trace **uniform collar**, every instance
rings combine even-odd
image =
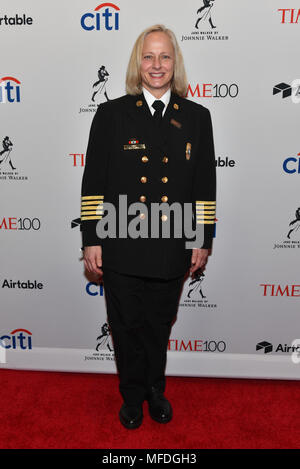
[[[152,115],[153,115],[155,111],[152,105],[157,99],[157,98],[152,95],[147,89],[143,87],[142,89],[144,96],[145,99],[148,105],[150,111]],[[171,89],[169,88],[166,92],[159,100],[163,102],[165,105],[162,115],[164,115],[165,112],[168,106],[171,96]]]
[[[144,94],[142,93],[135,95],[127,95],[129,105],[127,109],[128,114],[130,115],[133,120],[138,119],[138,124],[140,128],[140,134],[145,136],[150,142],[153,137],[153,118]],[[183,127],[184,123],[183,124],[182,110],[183,100],[176,94],[171,91],[170,96],[170,100],[166,109],[162,122],[162,126],[165,127],[165,132],[162,134],[166,137],[169,132],[178,132],[179,128]]]

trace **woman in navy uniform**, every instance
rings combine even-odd
[[[141,425],[143,418],[142,402],[148,400],[150,416],[159,423],[168,423],[172,417],[172,406],[165,396],[165,369],[169,336],[176,313],[185,275],[189,272],[191,276],[206,264],[214,232],[216,189],[215,160],[212,125],[209,111],[205,107],[185,99],[187,91],[187,82],[182,55],[173,32],[160,24],[146,29],[138,38],[133,48],[126,76],[126,95],[103,104],[98,107],[91,126],[82,183],[81,227],[83,238],[84,261],[87,271],[103,275],[108,320],[113,339],[116,362],[120,380],[119,389],[124,401],[119,413],[120,422],[128,429],[136,428]],[[120,195],[126,196],[127,205],[139,202],[142,208],[137,218],[143,223],[153,205],[161,203],[168,206],[187,203],[193,207],[193,225],[203,230],[201,245],[186,249],[186,236],[179,238],[173,235],[164,238],[159,231],[159,237],[138,237],[119,235]],[[105,205],[109,201],[116,209],[116,237],[99,237],[99,224],[105,220]],[[164,224],[177,216],[168,212],[160,217],[160,230]]]

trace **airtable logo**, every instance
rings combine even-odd
[[[95,30],[100,31],[101,29],[105,29],[109,31],[114,30],[119,30],[119,14],[120,8],[112,3],[103,3],[99,5],[93,10],[97,13],[85,13],[81,18],[81,26],[84,30],[89,31]]]
[[[276,353],[278,352],[295,354],[293,359],[294,363],[299,363],[299,361],[298,361],[294,361],[295,360],[295,355],[297,360],[299,355],[300,349],[299,339],[295,339],[292,343],[291,345],[280,343],[277,345],[274,351]],[[256,351],[263,351],[264,354],[267,354],[273,352],[273,345],[269,342],[266,341],[262,341],[256,345]]]
[[[295,79],[289,84],[288,84],[284,82],[279,83],[273,87],[273,95],[277,95],[281,96],[282,99],[286,98],[291,97],[292,102],[295,104],[299,104],[300,102],[300,79]]]
[[[17,79],[13,77],[7,76],[6,77],[2,77],[0,80],[0,103],[7,103],[20,102],[20,86],[18,86],[22,83]]]

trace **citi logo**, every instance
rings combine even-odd
[[[20,86],[18,86],[22,83],[17,79],[13,77],[7,76],[6,77],[2,77],[0,80],[0,103],[7,103],[20,102]]]
[[[300,174],[300,153],[297,154],[298,158],[294,157],[289,157],[284,160],[283,165],[283,169],[285,173],[290,174],[296,173]]]
[[[86,293],[91,296],[103,296],[103,283],[98,284],[94,282],[88,282],[86,286]]]
[[[110,31],[113,30],[119,30],[119,14],[120,8],[116,5],[112,3],[103,3],[99,5],[93,10],[97,13],[85,13],[81,18],[81,26],[84,30],[89,31],[95,30],[99,31],[103,29]]]
[[[15,329],[8,334],[0,337],[0,347],[2,347],[6,349],[15,349],[19,348],[23,350],[27,349],[30,350],[32,349],[32,333],[29,331],[25,329]]]

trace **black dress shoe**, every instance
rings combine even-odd
[[[171,405],[169,401],[165,397],[162,392],[152,388],[148,395],[147,399],[149,406],[149,412],[152,419],[160,423],[168,423],[172,418],[173,413]]]
[[[142,405],[131,405],[124,403],[123,404],[120,410],[119,415],[120,421],[125,428],[129,429],[133,429],[137,428],[142,424],[143,418],[143,414]]]

